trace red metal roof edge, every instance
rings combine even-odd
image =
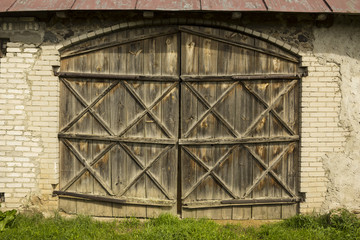
[[[261,0],[263,6],[259,5],[259,0],[244,0],[240,2],[237,0],[160,0],[101,0],[100,2],[97,0],[49,0],[45,1],[41,0],[1,0],[0,5],[0,12],[20,12],[43,11],[67,11],[90,10],[141,10],[164,11],[240,11],[245,12],[249,11],[262,12],[314,13],[332,13],[355,14],[360,14],[360,0],[301,0],[291,3],[285,0]]]

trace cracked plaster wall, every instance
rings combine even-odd
[[[360,209],[360,109],[360,18],[339,17],[332,27],[328,28],[314,28],[314,55],[326,61],[337,63],[340,67],[340,90],[342,98],[341,103],[339,121],[339,125],[347,131],[346,141],[343,143],[344,147],[344,151],[336,153],[328,153],[322,156],[324,169],[328,178],[327,189],[325,200],[322,206],[323,211],[335,208],[344,207],[350,209]]]

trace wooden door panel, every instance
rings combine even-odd
[[[103,49],[94,49],[93,51],[83,53],[80,49],[78,54],[63,57],[61,71],[72,72],[92,73],[96,74],[139,75],[178,75],[179,68],[178,65],[178,56],[177,52],[178,44],[178,39],[177,34],[169,34],[164,36],[152,38],[140,41],[134,41],[130,43],[119,44],[116,46]],[[133,34],[128,33],[130,40]],[[139,35],[145,35],[142,30]]]
[[[59,135],[61,139],[61,179],[60,190],[67,196],[75,193],[84,198],[96,200],[90,201],[61,198],[60,204],[62,209],[69,212],[96,215],[152,217],[163,211],[175,212],[177,177],[177,149],[175,145],[178,133],[179,106],[178,101],[178,86],[177,79],[179,74],[178,59],[178,38],[173,29],[148,28],[119,32],[78,45],[62,54],[61,71],[68,74],[61,78],[61,127]]]
[[[182,75],[198,75],[202,76],[207,75],[217,76],[238,75],[263,74],[288,74],[295,73],[298,69],[297,65],[298,61],[297,59],[284,53],[284,51],[267,42],[256,39],[252,37],[235,33],[223,36],[219,36],[219,29],[204,29],[200,27],[197,29],[184,26],[182,36],[182,58],[187,60],[182,62],[182,68],[181,66]]]
[[[60,80],[61,104],[60,131],[59,136],[61,140],[60,191],[67,193],[76,193],[82,196],[103,197],[90,201],[61,198],[60,208],[72,213],[88,213],[94,215],[152,217],[163,211],[176,213],[176,201],[181,201],[183,217],[207,217],[223,219],[262,218],[283,218],[296,213],[298,197],[299,103],[298,57],[270,43],[249,35],[222,29],[196,26],[176,26],[133,29],[113,33],[79,44],[62,52]],[[178,155],[181,162],[178,169]]]
[[[181,58],[187,60],[182,62],[181,72],[183,81],[181,85],[181,155],[182,203],[184,216],[199,217],[204,216],[221,219],[262,218],[281,218],[296,211],[297,205],[292,199],[298,199],[298,126],[299,90],[297,78],[289,79],[288,77],[272,79],[271,75],[282,75],[296,74],[298,70],[298,59],[273,45],[250,36],[229,31],[200,27],[183,27]],[[243,75],[252,75],[252,79],[247,80]]]

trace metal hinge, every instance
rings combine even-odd
[[[307,77],[308,75],[308,68],[306,67],[299,67],[298,71],[297,75],[298,73],[298,76],[303,77]]]

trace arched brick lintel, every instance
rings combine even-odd
[[[192,18],[169,18],[167,19],[150,19],[134,21],[120,23],[112,26],[100,29],[83,34],[72,38],[61,43],[59,51],[61,51],[69,47],[78,43],[108,34],[112,32],[135,28],[166,25],[198,25],[210,27],[215,27],[227,29],[243,33],[254,36],[272,43],[300,57],[304,55],[299,49],[271,36],[267,34],[256,31],[252,29],[226,22]]]

